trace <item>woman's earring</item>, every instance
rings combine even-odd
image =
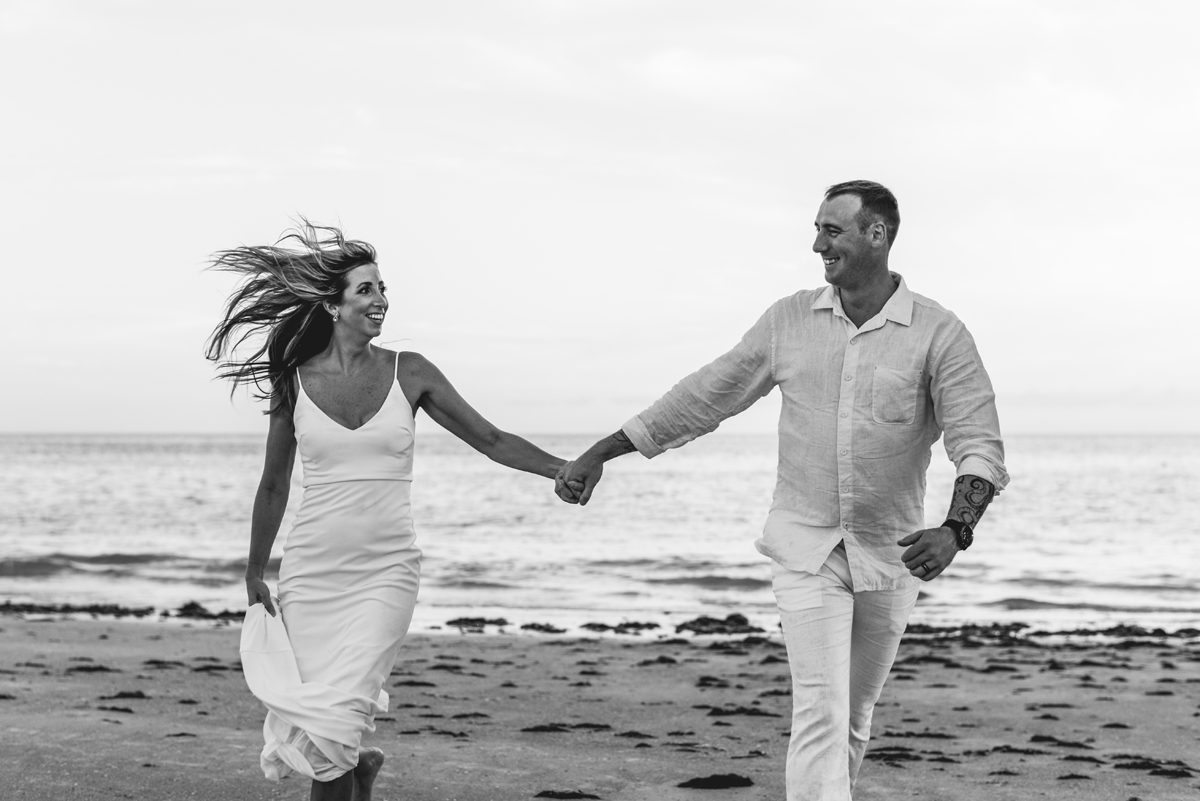
[[[339,315],[339,313],[337,309],[333,309],[331,312],[332,319],[334,322],[338,321]]]

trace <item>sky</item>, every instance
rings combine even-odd
[[[1200,3],[869,0],[853,3],[513,0],[317,3],[0,0],[0,225],[7,304],[0,316],[0,432],[266,432],[260,406],[217,380],[202,351],[233,280],[204,268],[213,251],[275,241],[301,214],[374,244],[393,303],[379,345],[423,352],[493,423],[519,433],[608,433],[735,342],[775,299],[824,284],[820,260],[811,250],[814,216],[826,186],[857,177],[880,181],[897,193],[903,221],[890,261],[912,289],[953,310],[971,330],[996,389],[1002,428],[1011,434],[1200,433],[1200,363],[1194,326],[1200,278],[1193,242],[1200,214],[1200,61],[1194,46]],[[775,392],[722,430],[771,432],[779,403]]]

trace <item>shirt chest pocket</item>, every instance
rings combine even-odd
[[[872,414],[875,422],[885,424],[905,425],[912,424],[915,420],[921,383],[922,370],[902,370],[877,366],[874,369],[872,389]]]

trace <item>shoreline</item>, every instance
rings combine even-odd
[[[685,633],[716,635],[761,634],[780,635],[778,631],[755,626],[743,614],[733,613],[722,619],[701,615],[686,621],[664,625],[654,622],[623,620],[617,623],[589,621],[571,630],[540,622],[511,622],[505,618],[469,617],[453,618],[419,633],[436,636],[439,629],[446,634],[494,634],[505,636],[520,634],[589,637],[597,634],[634,635],[649,634],[653,639],[671,635],[671,625],[676,636]],[[1091,628],[1078,627],[1057,629],[1041,627],[1022,622],[967,623],[942,625],[909,622],[905,638],[978,638],[1002,644],[1016,644],[1045,638],[1170,639],[1195,640],[1200,644],[1200,628],[1186,626],[1170,629],[1125,623]],[[148,622],[190,621],[241,622],[245,610],[222,610],[216,613],[193,601],[171,610],[154,607],[131,607],[118,604],[66,604],[15,603],[7,600],[0,603],[0,620],[11,617],[54,616],[63,619],[113,621],[131,618]],[[410,631],[409,637],[419,634]]]
[[[538,797],[600,798],[606,801],[671,801],[696,798],[775,799],[783,797],[783,764],[789,727],[790,678],[779,632],[725,634],[644,630],[641,635],[604,632],[550,634],[482,625],[483,635],[450,630],[408,636],[387,685],[392,703],[365,741],[387,754],[375,798],[450,801],[513,801]],[[855,799],[1024,799],[1041,795],[1065,799],[1177,799],[1200,797],[1200,632],[1156,632],[1146,629],[1045,633],[1009,625],[910,628],[881,698]],[[16,799],[200,798],[282,799],[306,796],[308,783],[292,779],[276,784],[263,780],[257,766],[263,710],[240,676],[239,626],[222,619],[168,618],[80,618],[42,613],[0,615],[0,750],[11,758],[0,763],[0,779]],[[733,773],[753,784],[716,793],[679,786],[691,780]]]

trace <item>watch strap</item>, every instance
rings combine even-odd
[[[949,528],[954,532],[958,548],[965,551],[973,543],[973,530],[970,525],[961,521],[953,519],[947,519],[942,524],[943,527]]]

